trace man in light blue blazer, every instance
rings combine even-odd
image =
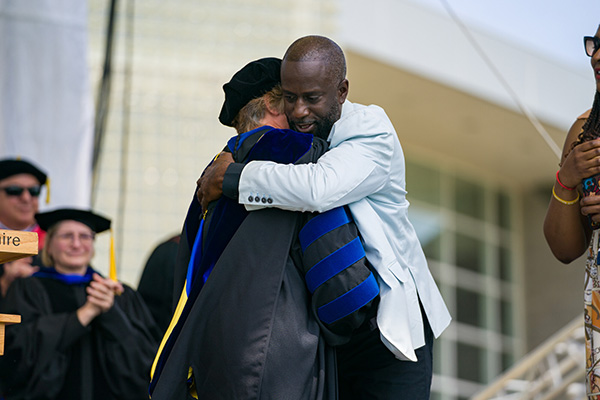
[[[415,231],[407,216],[409,203],[406,198],[404,155],[395,129],[383,109],[375,105],[365,106],[346,101],[349,86],[343,52],[336,43],[322,36],[307,36],[297,40],[288,49],[283,59],[281,72],[286,114],[292,129],[321,137],[329,142],[329,149],[315,164],[291,165],[254,161],[244,165],[233,163],[230,157],[221,157],[199,180],[198,197],[203,207],[222,194],[236,199],[249,210],[272,207],[289,210],[322,212],[347,204],[361,233],[367,258],[377,271],[380,290],[380,303],[375,316],[356,331],[351,342],[337,348],[340,399],[429,399],[432,373],[432,357],[433,337],[438,337],[452,320],[433,278]]]

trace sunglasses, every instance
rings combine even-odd
[[[4,187],[0,188],[0,190],[2,190],[9,196],[21,196],[26,189],[32,197],[38,197],[40,194],[41,190],[41,186],[35,186],[26,188],[18,186],[6,186],[8,187]]]
[[[591,57],[597,52],[600,47],[600,38],[596,37],[586,36],[584,38],[584,44],[585,50],[587,55]]]

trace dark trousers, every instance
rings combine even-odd
[[[398,360],[385,346],[380,339],[380,330],[373,326],[372,317],[356,330],[350,342],[337,348],[338,387],[340,400],[429,400],[432,375],[433,335],[426,317],[421,309],[424,321],[425,337],[426,345],[416,350],[417,362]]]

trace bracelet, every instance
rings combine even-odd
[[[580,197],[579,193],[577,193],[577,198],[573,200],[568,201],[558,197],[555,191],[554,187],[552,187],[552,193],[554,198],[561,203],[565,205],[573,205],[577,203],[579,201]]]
[[[575,187],[568,187],[561,182],[559,178],[559,171],[561,170],[558,170],[556,174],[556,179],[559,185],[563,188],[567,190],[571,191],[575,189]]]

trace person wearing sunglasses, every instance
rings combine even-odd
[[[47,183],[47,176],[43,171],[33,164],[24,160],[8,158],[0,161],[0,229],[23,230],[34,231],[37,226],[34,216],[38,210],[39,204],[39,198],[42,187]]]
[[[0,229],[32,231],[38,233],[39,249],[43,247],[45,233],[36,222],[34,214],[38,211],[41,189],[47,182],[47,176],[40,168],[25,160],[8,158],[0,160]],[[29,276],[37,271],[37,267],[31,265],[31,258],[24,259],[0,265],[0,302],[15,279]]]
[[[600,306],[600,283],[598,276],[600,233],[600,170],[600,50],[600,25],[595,35],[584,37],[584,51],[590,58],[595,81],[595,95],[592,108],[577,118],[567,134],[558,170],[556,173],[550,201],[545,218],[543,230],[545,237],[554,256],[563,263],[569,264],[587,252],[588,256],[585,269],[584,308],[586,339],[586,386],[588,398],[600,398],[600,368],[595,367],[600,359],[600,318],[597,311]]]

